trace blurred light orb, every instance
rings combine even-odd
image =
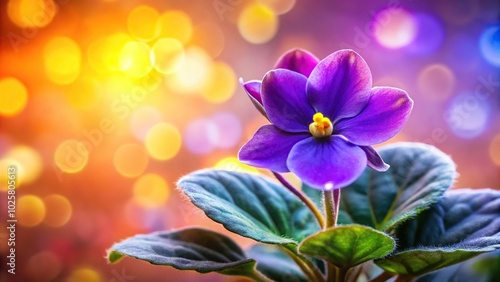
[[[119,63],[121,71],[130,76],[135,78],[139,78],[145,76],[152,70],[151,53],[150,47],[146,44],[141,42],[133,41],[129,42],[121,49],[119,59]]]
[[[87,148],[82,142],[72,139],[68,139],[59,144],[55,151],[54,156],[54,160],[57,167],[62,171],[66,173],[76,173],[80,171],[87,165],[89,158],[90,153]]]
[[[143,146],[136,144],[131,143],[120,146],[114,153],[113,162],[115,169],[123,176],[132,178],[140,175],[144,172],[147,167],[149,163],[149,158],[148,154],[146,150]]]
[[[75,41],[68,37],[54,37],[46,44],[43,53],[45,71],[48,78],[53,82],[57,84],[62,84],[64,85],[72,83],[78,76],[80,72],[81,58],[81,52],[79,47]]]
[[[107,37],[97,38],[91,42],[88,48],[87,54],[89,63],[97,72],[102,73],[107,73],[111,71],[120,71],[120,66],[119,61],[121,52],[117,52],[117,50],[121,50],[126,44],[132,41],[132,38],[126,33],[119,32],[110,35]]]
[[[38,152],[32,148],[24,145],[20,145],[13,148],[7,152],[6,157],[11,158],[17,160],[22,167],[18,174],[18,179],[19,183],[26,184],[32,183],[37,180],[41,173],[43,169],[43,162],[42,158]]]
[[[98,97],[97,90],[98,82],[90,76],[82,77],[81,75],[73,84],[70,88],[65,91],[65,96],[70,103],[74,106],[79,109],[88,109],[93,107],[96,105]]]
[[[428,66],[419,73],[418,80],[418,84],[420,92],[426,97],[436,101],[443,101],[447,99],[450,95],[455,85],[455,77],[451,69],[446,66],[442,64],[433,64]]]
[[[480,42],[479,42],[481,53],[485,60],[492,65],[496,67],[500,67],[500,24],[492,27],[487,28],[482,34],[480,38]]]
[[[25,108],[28,98],[28,93],[26,88],[22,82],[17,79],[13,77],[5,77],[0,80],[0,115],[7,116],[7,117],[14,116],[18,114]]]
[[[138,40],[147,42],[157,38],[161,31],[161,27],[160,16],[157,10],[149,6],[142,5],[133,9],[130,13],[127,20],[127,25],[129,32],[134,38]]]
[[[31,256],[26,265],[26,270],[24,273],[34,281],[38,281],[43,282],[53,281],[60,273],[62,269],[62,264],[61,260],[58,256],[51,252],[47,251],[42,251]]]
[[[276,34],[278,29],[278,17],[275,12],[266,6],[257,4],[253,4],[246,7],[241,13],[238,18],[238,30],[242,37],[247,41],[254,44],[261,44],[269,42]]]
[[[45,203],[46,211],[45,218],[43,222],[45,225],[56,228],[63,226],[69,221],[72,215],[72,206],[69,200],[65,197],[61,195],[57,194],[54,194],[43,197],[43,202]]]
[[[221,103],[225,102],[231,98],[236,90],[237,80],[236,76],[232,68],[228,64],[221,62],[214,62],[212,66],[212,75],[211,80],[206,88],[202,92],[205,99],[210,102],[217,103]]]
[[[443,25],[441,21],[433,15],[425,13],[420,13],[413,15],[416,22],[417,30],[415,37],[411,43],[411,44],[407,46],[407,51],[412,54],[419,55],[428,55],[438,51],[441,47],[445,36],[444,31]]]
[[[187,149],[191,152],[195,154],[205,154],[209,153],[214,149],[214,145],[218,140],[219,130],[214,122],[208,119],[199,118],[191,121],[186,127],[184,134],[184,142]]]
[[[42,199],[35,195],[27,194],[29,195],[24,195],[18,198],[16,209],[16,216],[20,225],[27,227],[32,227],[36,226],[41,223],[44,219],[46,211],[45,205]]]
[[[146,174],[137,179],[133,187],[134,200],[141,206],[147,208],[156,208],[161,206],[165,204],[169,198],[170,192],[166,182],[162,177],[156,174]]]
[[[57,12],[58,8],[53,0],[9,0],[7,4],[7,13],[9,18],[13,23],[19,27],[26,28],[41,28],[47,26],[53,19]]]
[[[257,0],[257,4],[258,3],[267,7],[268,7],[273,10],[276,14],[280,15],[284,14],[288,12],[293,8],[296,3],[296,0]]]
[[[211,58],[215,58],[220,55],[220,54],[224,48],[225,40],[224,34],[218,26],[210,22],[204,22],[194,27],[192,37],[190,43],[203,49]]]
[[[500,166],[500,134],[496,134],[492,140],[489,146],[489,151],[490,157],[494,164],[498,166]]]
[[[221,160],[216,163],[214,167],[216,169],[240,172],[254,174],[259,174],[258,170],[254,167],[249,166],[240,162],[237,158],[233,157],[229,157]]]
[[[192,21],[189,15],[182,11],[178,10],[171,10],[164,13],[160,15],[161,30],[160,37],[172,38],[177,40],[181,43],[184,44],[188,43],[191,38],[193,32],[193,28]]]
[[[453,133],[459,137],[467,139],[474,138],[482,134],[487,128],[491,111],[491,106],[485,100],[478,96],[471,93],[464,93],[454,97],[451,102],[448,111],[445,112],[445,119]]]
[[[403,47],[411,43],[415,37],[417,32],[417,25],[412,15],[408,12],[400,8],[389,8],[378,12],[374,17],[374,35],[379,44],[387,48],[394,49]]]
[[[151,54],[151,58],[153,62],[155,69],[159,72],[163,74],[170,74],[176,72],[182,65],[184,61],[184,50],[183,46],[177,39],[171,38],[161,38],[153,45]]]
[[[150,156],[155,159],[160,160],[167,160],[171,159],[176,156],[180,149],[182,141],[181,136],[179,132],[176,127],[170,124],[166,123],[158,123],[151,128],[148,132],[146,136],[145,143],[146,149]]]
[[[135,138],[141,141],[144,141],[148,132],[152,126],[162,121],[162,114],[157,108],[149,106],[143,106],[134,111],[132,114],[130,121],[131,130]]]
[[[211,120],[215,125],[217,129],[217,133],[213,143],[214,148],[229,149],[237,145],[242,136],[242,124],[235,115],[227,112],[222,112],[214,115]]]
[[[16,171],[15,176],[16,174],[16,189],[18,189],[21,183],[19,177],[19,175],[24,169],[19,161],[15,159],[6,157],[2,157],[1,159],[0,157],[0,171],[7,172],[10,166],[11,167],[15,167]],[[9,174],[7,173],[2,173],[4,174],[0,174],[0,191],[7,191],[9,186],[8,184],[9,178]]]
[[[84,268],[80,268],[73,270],[66,281],[69,282],[99,282],[103,281],[100,274],[97,271],[87,267],[82,267]]]
[[[166,80],[167,86],[176,93],[178,93],[190,95],[201,94],[204,89],[212,82],[212,61],[208,54],[202,49],[198,47],[192,46],[185,50],[185,58],[181,67]]]

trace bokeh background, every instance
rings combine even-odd
[[[239,164],[236,158],[238,149],[265,120],[253,107],[238,83],[238,78],[260,79],[284,51],[297,47],[308,49],[321,58],[341,48],[352,48],[363,56],[371,68],[375,84],[404,88],[415,101],[414,111],[404,130],[391,141],[415,141],[433,144],[451,156],[456,161],[460,175],[455,187],[500,189],[500,2],[493,0],[427,1],[393,0],[362,1],[250,0],[143,1],[123,0],[5,0],[1,2],[0,75],[0,225],[1,281],[67,281],[76,282],[133,281],[241,281],[215,274],[205,275],[159,267],[127,259],[116,265],[107,265],[105,251],[111,244],[134,234],[197,225],[225,232],[221,226],[211,222],[175,190],[175,182],[180,176],[200,168],[215,167],[261,173],[265,172]],[[16,276],[6,273],[7,236],[6,221],[6,178],[8,165],[18,166],[16,250]],[[250,242],[229,233],[246,247]]]

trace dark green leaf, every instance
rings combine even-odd
[[[202,170],[183,177],[178,184],[180,188],[198,208],[202,209],[208,217],[215,221],[223,224],[226,229],[241,235],[262,242],[273,244],[297,244],[304,238],[318,230],[319,226],[309,209],[294,195],[284,187],[276,184],[262,177],[236,172],[217,170]]]
[[[248,256],[256,260],[257,262],[257,270],[258,270],[268,277],[278,282],[307,282],[307,279],[302,271],[288,255],[278,247],[271,245],[256,244],[247,252]]]
[[[327,260],[340,268],[349,268],[370,260],[383,257],[392,252],[395,246],[395,242],[391,237],[384,233],[366,226],[354,225],[347,225],[331,228],[320,232],[310,236],[303,241],[299,247],[299,252],[310,256]]]
[[[398,242],[398,250],[392,255],[384,259],[376,261],[377,265],[391,272],[407,275],[418,276],[466,260],[482,253],[500,249],[500,192],[487,189],[477,190],[462,189],[448,192],[439,202],[413,219],[405,222],[396,228],[395,236]]]
[[[379,230],[388,231],[401,222],[416,215],[430,205],[436,202],[451,185],[455,177],[455,165],[449,157],[434,147],[428,145],[416,143],[396,143],[382,148],[378,151],[386,163],[391,166],[387,172],[378,172],[368,168],[356,182],[342,190],[339,219],[339,223],[344,224],[354,223],[373,227]]]
[[[221,234],[213,232],[208,230],[196,228],[191,228],[177,231],[155,233],[134,236],[113,245],[109,251],[108,256],[108,260],[112,263],[119,261],[122,257],[127,256],[146,261],[152,264],[171,266],[178,269],[185,270],[194,270],[202,273],[213,272],[217,272],[228,275],[233,275],[252,276],[254,272],[255,260],[247,258],[243,250],[229,238]]]

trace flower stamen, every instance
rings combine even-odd
[[[333,126],[329,118],[328,117],[324,117],[322,113],[319,112],[313,115],[313,121],[309,126],[309,130],[312,135],[317,138],[320,138],[328,136],[332,134],[333,130]]]

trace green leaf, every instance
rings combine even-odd
[[[334,227],[310,236],[303,241],[299,247],[299,252],[314,257],[324,259],[341,268],[347,269],[373,259],[380,258],[385,256],[392,252],[395,247],[395,242],[390,236],[380,231],[365,226],[355,225],[342,226]]]
[[[319,226],[310,210],[294,195],[284,187],[276,184],[262,177],[242,173],[219,170],[202,170],[185,176],[179,181],[178,185],[182,190],[198,208],[202,209],[209,218],[224,225],[226,229],[241,235],[261,242],[273,244],[292,244],[297,245],[302,239],[319,230]]]
[[[201,273],[216,272],[228,275],[239,275],[253,277],[256,262],[252,259],[247,258],[245,254],[241,248],[229,238],[221,234],[208,230],[197,228],[191,228],[177,231],[153,233],[144,235],[138,235],[131,237],[113,245],[108,252],[108,259],[111,263],[115,263],[125,256],[127,256],[146,261],[152,264],[170,266],[182,270],[194,270]]]
[[[396,143],[382,148],[378,151],[386,163],[391,166],[387,172],[378,172],[368,168],[355,183],[342,189],[339,217],[339,224],[349,224],[353,223],[370,226],[380,230],[388,231],[392,229],[399,223],[416,215],[438,200],[453,183],[456,174],[454,162],[446,155],[433,146],[416,143]]]
[[[266,276],[278,282],[307,282],[307,278],[294,261],[283,251],[278,247],[271,245],[257,244],[247,251],[248,256],[256,260],[257,262],[257,269]]]
[[[483,253],[500,249],[500,192],[488,189],[480,190],[459,189],[448,192],[439,202],[413,219],[405,222],[396,228],[395,233],[398,243],[398,250],[392,255],[386,258],[375,261],[377,265],[390,272],[412,276],[417,276],[461,262]]]

